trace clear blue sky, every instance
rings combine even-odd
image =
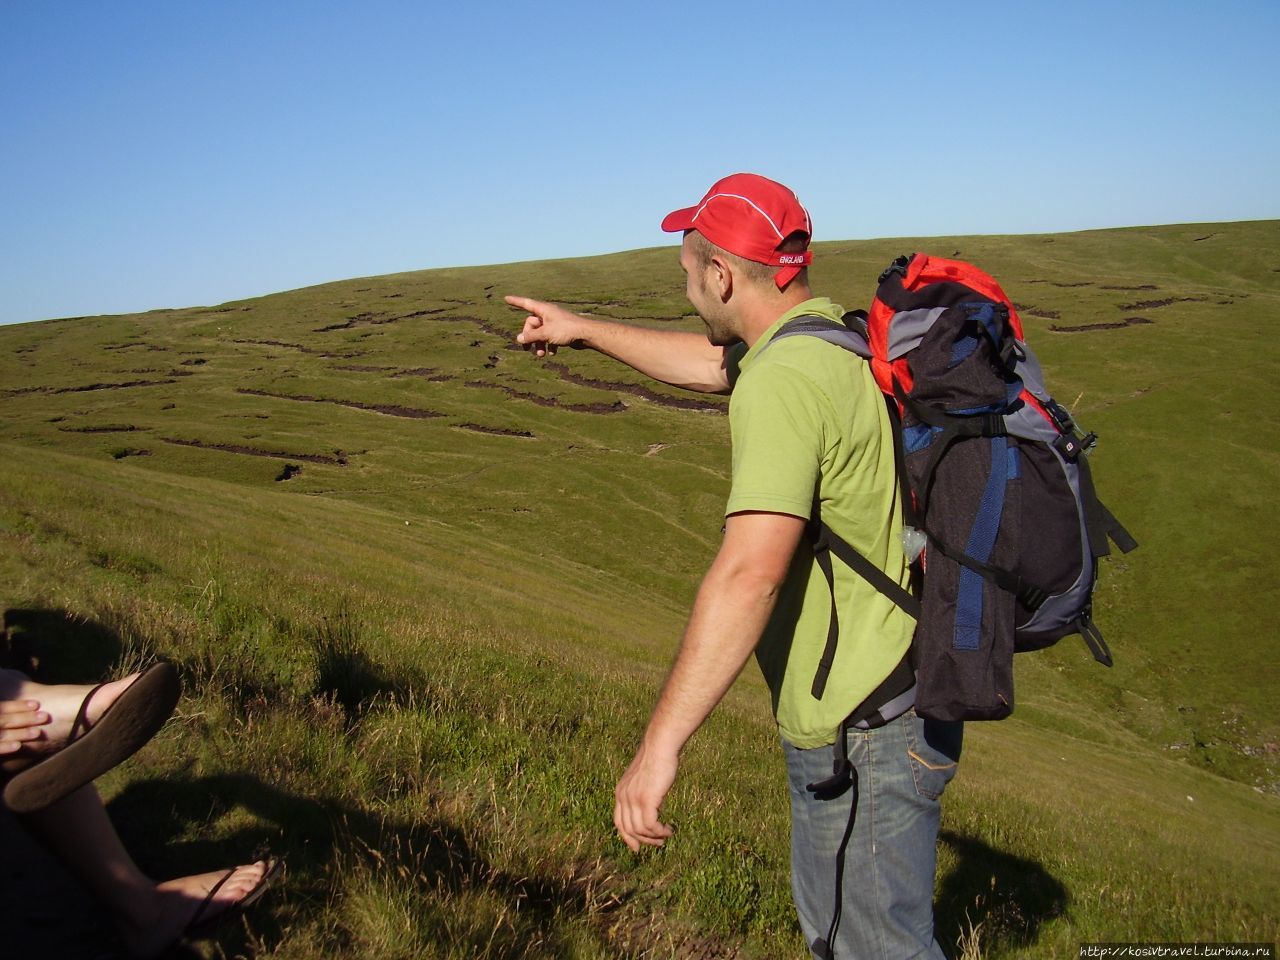
[[[0,23],[0,322],[214,303],[343,278],[431,267],[585,255],[669,243],[657,224],[667,210],[694,202],[721,174],[758,171],[791,184],[813,212],[817,239],[968,233],[1061,231],[1104,226],[1280,217],[1280,4],[1277,0],[917,3],[651,0],[644,4],[223,0],[3,0]]]

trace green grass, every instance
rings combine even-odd
[[[289,881],[226,949],[265,957],[803,957],[788,897],[785,777],[760,678],[750,668],[690,747],[668,811],[679,832],[665,850],[634,857],[611,835],[612,787],[629,759],[718,536],[729,476],[724,415],[662,402],[682,397],[589,352],[562,351],[553,367],[508,348],[520,317],[500,303],[505,291],[553,297],[594,313],[693,330],[673,249],[586,259],[404,274],[341,282],[223,306],[0,327],[0,593],[17,647],[38,650],[47,677],[85,679],[159,653],[177,660],[187,685],[178,716],[146,751],[103,781],[114,815],[145,866],[161,875],[219,863],[264,841],[289,855]],[[1080,940],[1276,940],[1280,834],[1272,513],[1263,493],[1277,480],[1271,323],[1280,300],[1280,223],[1145,228],[1042,237],[976,237],[819,244],[814,286],[856,307],[891,256],[916,247],[973,260],[999,277],[1017,304],[1055,393],[1103,438],[1094,463],[1102,494],[1143,545],[1104,564],[1097,616],[1117,657],[1114,670],[1096,668],[1077,639],[1018,661],[1018,712],[1006,723],[970,726],[962,772],[946,796],[938,891],[939,935],[950,951],[991,958],[1073,956]],[[1138,317],[1152,322],[1069,332],[1052,330]]]

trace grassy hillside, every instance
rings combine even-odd
[[[206,864],[263,839],[291,857],[286,891],[255,913],[238,949],[262,957],[803,957],[787,894],[785,781],[761,682],[751,668],[690,750],[669,811],[681,830],[665,851],[633,858],[611,835],[612,788],[635,743],[698,582],[717,545],[729,469],[724,403],[657,386],[585,350],[538,362],[511,345],[520,318],[501,303],[508,291],[556,299],[595,314],[694,330],[673,248],[584,259],[412,273],[348,281],[213,307],[0,327],[0,593],[15,648],[38,655],[46,676],[84,678],[158,652],[179,662],[188,686],[178,718],[145,753],[105,781],[112,809],[145,865],[161,873]],[[818,244],[814,286],[851,307],[865,304],[880,268],[912,248],[973,260],[999,277],[1018,306],[1055,392],[1102,441],[1093,461],[1102,495],[1143,546],[1104,565],[1097,616],[1117,658],[1112,671],[1095,666],[1077,639],[1020,660],[1015,719],[970,727],[963,771],[947,796],[939,887],[939,936],[958,957],[1073,957],[1079,940],[1275,940],[1279,934],[1280,760],[1271,547],[1277,530],[1263,492],[1278,479],[1273,376],[1280,353],[1269,329],[1280,303],[1280,222],[1112,230],[1052,236],[934,238]]]

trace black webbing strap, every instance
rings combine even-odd
[[[834,532],[825,524],[820,524],[818,541],[814,550],[823,549],[833,554],[872,585],[877,590],[910,616],[918,619],[920,608],[919,600]]]
[[[1108,646],[1099,630],[1092,620],[1090,610],[1086,609],[1077,620],[1076,624],[1081,636],[1096,660],[1103,665],[1109,667],[1113,666],[1113,660]]]
[[[1091,545],[1095,556],[1105,556],[1110,554],[1108,540],[1114,541],[1122,552],[1127,553],[1138,547],[1137,542],[1098,498],[1092,479],[1090,468],[1086,458],[1081,457],[1077,462],[1079,480]]]
[[[906,466],[905,450],[904,446],[901,415],[895,398],[883,393],[890,422],[894,448],[894,452],[904,524],[909,527],[922,529],[923,525],[916,503]]]
[[[821,699],[832,667],[839,638],[839,623],[831,555],[835,556],[911,617],[918,619],[920,611],[919,601],[883,571],[830,529],[826,523],[811,524],[811,539],[816,561],[827,582],[831,598],[831,603],[827,638],[811,688],[811,693],[815,699]]]
[[[826,937],[815,939],[810,948],[814,956],[823,960],[834,960],[834,942],[842,916],[844,868],[846,851],[853,832],[857,814],[859,786],[857,772],[847,759],[847,739],[845,739],[845,761],[848,768],[848,781],[852,794],[850,801],[850,814],[836,856],[835,896],[832,920]],[[846,737],[842,726],[841,738]]]
[[[1014,595],[1022,606],[1031,612],[1038,609],[1050,595],[1049,591],[1028,582],[1006,569],[976,560],[965,552],[955,548],[937,539],[930,532],[929,544],[951,560],[973,571],[1002,589]]]
[[[824,647],[811,688],[811,695],[816,699],[821,699],[833,664],[839,637],[839,621],[830,551],[814,542],[815,561],[823,573],[829,588],[830,606],[828,630]]]
[[[1015,368],[1015,361],[1020,361],[1026,358],[1019,355],[1016,339],[1012,336],[996,336],[990,328],[978,318],[977,314],[989,305],[1000,319],[1001,334],[1007,334],[1009,321],[1009,307],[1003,303],[991,300],[964,303],[959,305],[975,323],[977,330],[988,342],[992,350],[993,360],[998,361],[998,365],[1002,371],[1012,378],[1021,379]]]

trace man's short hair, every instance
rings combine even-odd
[[[777,266],[749,260],[728,251],[712,242],[695,229],[688,231],[690,249],[696,264],[702,268],[708,266],[714,256],[720,256],[731,264],[736,275],[743,276],[749,283],[774,286],[774,278],[781,268]],[[794,231],[777,248],[784,252],[802,252],[807,248],[808,238],[802,231]],[[800,270],[792,281],[808,285],[807,267]]]

